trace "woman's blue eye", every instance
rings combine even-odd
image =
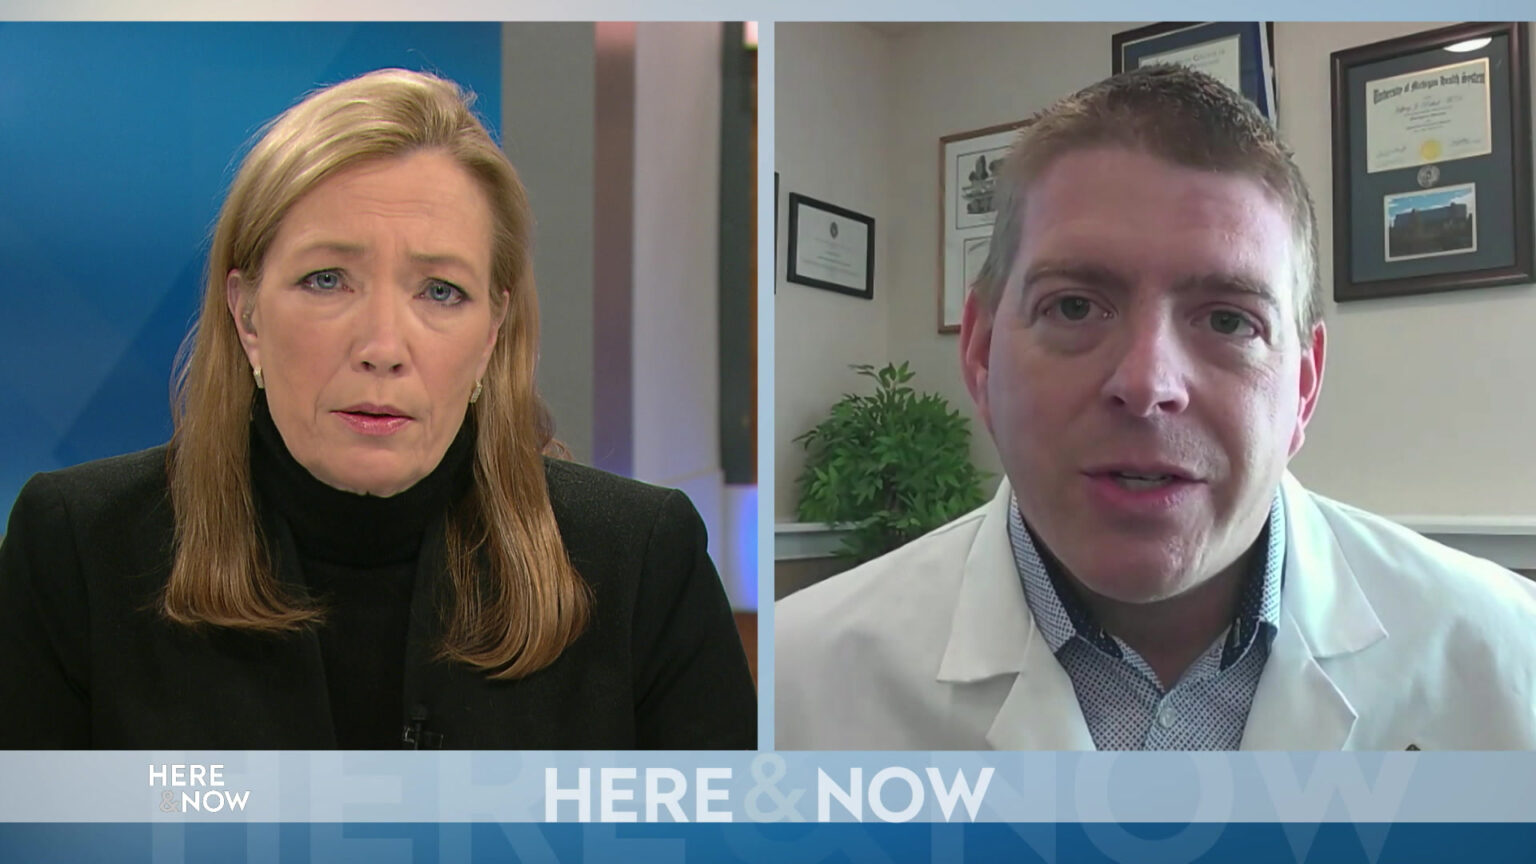
[[[342,281],[340,273],[335,270],[322,270],[307,275],[300,281],[303,286],[316,290],[325,291],[331,291],[341,287]]]
[[[432,281],[428,285],[424,293],[427,298],[435,302],[450,305],[460,302],[464,296],[462,290],[452,284],[440,281]]]

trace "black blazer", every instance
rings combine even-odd
[[[169,575],[173,526],[166,472],[166,447],[34,476],[18,496],[0,552],[0,747],[139,749],[320,749],[336,747],[319,638],[313,629],[276,636],[178,626],[161,618],[155,603]],[[555,516],[572,562],[595,596],[590,627],[550,666],[519,681],[493,681],[469,666],[433,659],[440,630],[432,599],[445,587],[440,524],[427,533],[411,605],[401,729],[417,708],[423,737],[446,748],[523,749],[748,749],[756,747],[756,698],[738,633],[716,572],[707,555],[704,525],[685,495],[565,462],[545,461]],[[291,537],[280,527],[274,555],[280,579],[299,581]]]

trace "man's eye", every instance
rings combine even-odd
[[[1053,315],[1067,321],[1082,321],[1087,319],[1095,312],[1095,304],[1087,298],[1076,296],[1067,296],[1053,300],[1045,310],[1046,315]]]
[[[456,286],[445,282],[434,280],[428,284],[422,295],[430,300],[446,305],[453,305],[464,300],[464,292]]]
[[[302,286],[319,291],[331,291],[341,287],[342,279],[340,273],[335,270],[321,270],[307,275],[299,282]]]
[[[1258,335],[1258,328],[1245,316],[1239,313],[1228,310],[1215,310],[1209,316],[1210,327],[1216,332],[1223,335],[1235,335],[1254,336]]]

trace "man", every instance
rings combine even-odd
[[[1256,109],[1206,75],[1154,66],[1090,86],[1037,116],[1007,161],[989,260],[966,302],[960,338],[964,378],[1007,474],[993,502],[886,556],[785,599],[776,609],[776,746],[788,749],[1414,749],[1536,748],[1536,585],[1489,562],[1437,545],[1387,521],[1312,494],[1287,473],[1321,392],[1326,344],[1313,205],[1299,170]]]

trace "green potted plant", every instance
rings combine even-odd
[[[850,367],[877,384],[873,395],[846,394],[819,425],[794,439],[807,450],[807,459],[799,480],[798,518],[803,521],[832,523],[845,528],[844,554],[862,562],[890,551],[982,504],[984,496],[980,486],[985,476],[970,462],[970,423],[937,394],[918,392],[907,384],[915,375],[904,361],[899,367],[889,364],[877,370],[867,363]]]

